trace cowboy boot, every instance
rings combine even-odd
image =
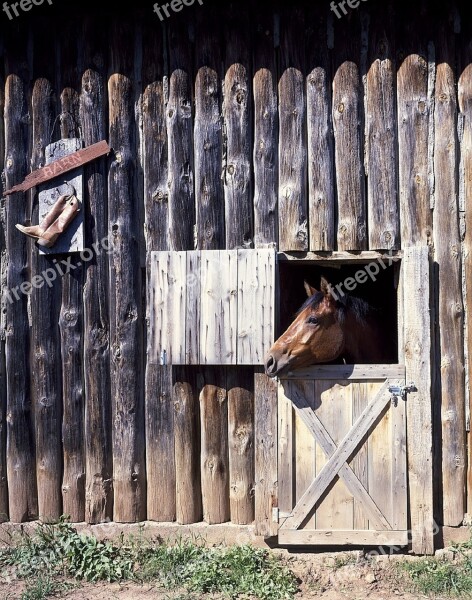
[[[59,216],[47,229],[38,240],[38,245],[49,248],[53,246],[60,234],[64,232],[80,210],[79,201],[75,195],[69,196],[65,207]]]
[[[39,225],[30,226],[26,227],[20,224],[16,224],[15,227],[24,234],[35,239],[39,239],[45,232],[56,220],[65,208],[70,197],[70,194],[66,194],[59,197],[50,210]]]

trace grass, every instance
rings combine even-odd
[[[79,534],[66,518],[62,518],[57,524],[41,523],[31,535],[24,532],[10,539],[4,548],[0,549],[0,571],[7,569],[17,577],[28,582],[20,600],[42,600],[58,595],[76,582],[123,581],[152,582],[162,588],[172,590],[183,589],[182,598],[200,598],[207,593],[220,593],[232,599],[249,597],[262,600],[291,600],[297,589],[296,579],[283,561],[266,550],[249,546],[217,547],[208,547],[192,540],[181,540],[172,545],[159,541],[147,541],[142,538],[122,538],[117,542],[99,541],[91,535]]]
[[[418,591],[433,597],[439,594],[452,598],[472,597],[472,539],[465,543],[453,545],[452,550],[456,557],[453,561],[443,558],[423,558],[413,562],[401,563],[400,568],[407,572]]]

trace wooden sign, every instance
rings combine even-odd
[[[50,248],[39,246],[39,253],[47,255],[80,252],[84,249],[83,223],[84,219],[83,196],[83,167],[79,165],[69,172],[67,176],[55,185],[42,186],[39,195],[39,224],[41,222],[61,195],[73,193],[72,186],[80,203],[80,211],[69,225],[65,232],[60,235],[54,245]],[[46,166],[42,170],[48,169],[57,164],[65,164],[65,160],[78,155],[82,146],[82,140],[76,138],[72,139],[63,139],[46,147]]]
[[[80,149],[48,164],[46,166],[36,170],[26,176],[25,180],[21,183],[4,192],[4,196],[10,195],[17,192],[24,192],[39,184],[43,183],[73,170],[95,159],[108,154],[111,150],[107,142],[103,140],[86,148]],[[57,143],[64,143],[64,139]]]

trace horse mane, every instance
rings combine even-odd
[[[366,324],[368,317],[372,315],[377,310],[363,299],[346,294],[336,299],[336,305],[338,309],[338,317],[341,323],[344,322],[348,314],[352,314],[359,323]],[[315,308],[321,303],[325,296],[324,292],[318,291],[315,294],[308,298],[297,312],[296,317],[307,308]]]

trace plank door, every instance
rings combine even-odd
[[[388,387],[405,385],[405,368],[401,365],[376,365],[348,366],[331,365],[311,368],[294,379],[281,379],[279,386],[279,544],[362,545],[404,545],[408,544],[407,507],[406,407],[404,400],[393,400]]]

